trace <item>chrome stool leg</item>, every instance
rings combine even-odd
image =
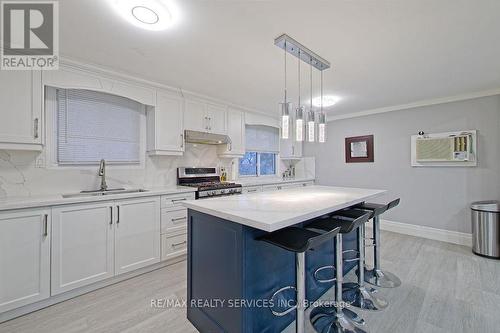
[[[343,300],[360,309],[376,311],[384,309],[388,306],[388,302],[383,298],[375,294],[377,290],[373,288],[365,288],[365,281],[364,271],[365,259],[364,255],[365,251],[364,247],[365,231],[365,226],[364,224],[359,227],[357,232],[358,240],[359,257],[358,260],[358,283],[347,283],[343,285]]]
[[[306,290],[305,275],[305,252],[300,252],[296,254],[296,286],[297,290],[296,299],[297,300],[296,307],[296,333],[305,333],[305,306],[306,298],[305,294]]]
[[[339,233],[336,237],[336,246],[335,250],[336,258],[336,272],[335,299],[334,304],[330,304],[314,308],[311,312],[310,317],[311,323],[317,332],[326,333],[342,332],[349,333],[366,333],[365,330],[357,326],[357,324],[364,324],[364,321],[354,312],[348,309],[344,308],[342,297],[343,268],[342,247],[342,235]],[[357,319],[357,323],[354,319]]]
[[[392,288],[397,287],[401,285],[401,280],[394,274],[380,269],[380,223],[379,216],[375,216],[373,219],[373,228],[374,250],[374,268],[370,270],[365,268],[365,274],[364,280],[372,285],[384,288]]]

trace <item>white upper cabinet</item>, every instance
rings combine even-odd
[[[301,142],[297,142],[292,138],[288,138],[290,139],[281,139],[280,142],[280,157],[283,159],[297,159],[302,158],[303,143]]]
[[[231,108],[229,108],[227,112],[227,134],[231,140],[231,144],[224,145],[218,146],[218,152],[219,156],[224,157],[234,157],[243,156],[245,153],[245,113],[241,111]]]
[[[202,102],[189,99],[185,99],[185,104],[184,123],[185,129],[195,131],[208,132],[209,127],[208,124],[208,119],[206,111],[206,104]]]
[[[0,78],[0,149],[25,150],[41,150],[42,148],[44,130],[43,127],[41,71],[2,71]]]
[[[9,310],[48,298],[50,293],[50,210],[36,209],[0,213],[0,313]]]
[[[183,124],[184,118],[183,105],[184,107],[183,99],[179,96],[160,91],[158,90],[156,100],[156,107],[151,107],[147,113],[147,138],[147,150],[150,155],[182,155],[184,151],[184,139]]]
[[[149,198],[124,200],[116,202],[115,250],[115,274],[119,274],[127,272],[160,262],[160,231],[161,227],[160,206],[160,197],[147,197]]]
[[[129,98],[143,104],[154,106],[156,103],[156,94],[154,88],[146,87],[136,84],[123,82],[122,80],[109,78],[92,72],[79,69],[61,66],[59,70],[44,71],[43,76],[43,85],[60,88],[73,89],[83,89],[103,92]]]
[[[186,130],[190,130],[218,134],[227,134],[226,121],[226,107],[207,103],[201,101],[190,99],[185,99],[185,107],[184,124]]]
[[[209,132],[217,134],[227,134],[226,121],[226,107],[213,105],[211,104],[207,104],[207,115],[209,128]]]

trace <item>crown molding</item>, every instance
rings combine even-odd
[[[497,95],[500,95],[500,88],[496,89],[488,90],[478,92],[439,98],[424,100],[406,104],[392,106],[361,111],[356,112],[343,115],[334,116],[328,115],[328,122],[337,120],[353,118],[377,114],[390,112],[401,111],[409,109],[428,106],[448,103],[473,99]]]

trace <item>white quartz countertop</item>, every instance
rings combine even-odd
[[[147,191],[143,192],[109,194],[101,196],[84,196],[80,197],[64,198],[62,194],[34,196],[10,197],[0,198],[0,211],[17,209],[41,207],[61,205],[104,201],[143,197],[165,195],[170,195],[196,192],[195,188],[180,186],[174,186],[172,187],[161,187],[143,188]]]
[[[314,181],[316,178],[309,178],[303,177],[305,178],[284,179],[276,177],[250,177],[246,178],[241,178],[233,182],[241,184],[245,187],[248,186],[272,185],[276,184],[297,183],[310,181]]]
[[[321,186],[312,185],[307,187],[286,189],[278,191],[262,192],[209,199],[185,201],[184,205],[188,208],[247,226],[271,232],[338,210],[345,208],[379,196],[387,192],[383,190],[339,187]]]

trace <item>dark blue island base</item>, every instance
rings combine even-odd
[[[190,322],[202,333],[222,332],[235,333],[280,332],[295,320],[295,310],[280,318],[272,314],[271,309],[280,312],[287,308],[277,306],[277,302],[269,303],[271,296],[279,289],[286,286],[295,286],[295,258],[294,254],[256,239],[267,232],[188,209],[188,274],[187,297],[188,303],[187,316]],[[312,303],[333,286],[333,282],[327,283],[318,283],[312,275],[318,267],[334,264],[334,242],[328,242],[322,246],[306,253],[306,263],[307,273],[306,278],[307,288],[306,297]],[[344,236],[343,249],[357,249],[356,231]],[[276,299],[287,301],[295,299],[294,291],[282,292]],[[356,261],[344,264],[344,275],[355,266]],[[326,270],[320,278],[327,279],[333,276],[335,272]]]

